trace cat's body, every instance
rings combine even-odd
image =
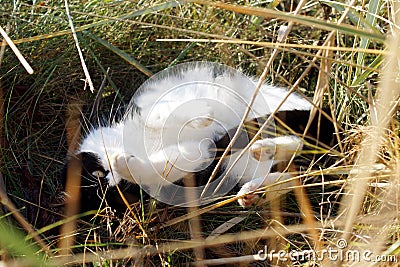
[[[100,172],[89,170],[87,175],[92,175],[105,180],[111,187],[125,180],[148,189],[150,194],[155,194],[162,188],[166,188],[177,182],[188,174],[201,172],[215,165],[216,148],[221,149],[226,147],[218,147],[218,141],[228,136],[229,141],[233,135],[232,130],[238,126],[257,86],[255,82],[237,71],[224,68],[220,65],[204,63],[184,64],[167,72],[162,72],[143,84],[132,100],[130,109],[122,121],[106,127],[102,127],[92,130],[84,139],[77,153],[88,153],[91,157],[89,162],[97,162],[101,168]],[[280,177],[279,173],[270,174],[270,169],[277,161],[274,157],[276,150],[284,150],[290,152],[286,157],[291,157],[296,150],[302,147],[300,139],[293,136],[277,137],[268,136],[262,140],[258,140],[233,166],[233,163],[249,140],[239,140],[236,147],[223,163],[219,175],[224,176],[224,170],[232,168],[225,183],[239,183],[243,185],[240,195],[256,189],[260,185],[270,184]],[[263,85],[247,118],[249,120],[266,116],[275,110],[289,93],[284,89],[267,85]],[[296,94],[291,94],[281,106],[279,110],[309,110],[312,106],[307,100]],[[241,205],[247,206],[253,203],[254,199],[238,201]],[[210,188],[218,187],[218,182]],[[291,176],[284,175],[285,180]]]

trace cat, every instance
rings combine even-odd
[[[114,190],[116,185],[129,184],[139,185],[148,193],[157,199],[168,204],[184,206],[205,204],[226,193],[238,183],[242,186],[237,195],[242,197],[238,201],[241,206],[248,207],[252,205],[258,200],[258,196],[250,193],[260,187],[291,178],[291,174],[271,173],[271,168],[278,162],[288,160],[298,151],[302,149],[303,144],[300,138],[294,135],[276,136],[272,133],[265,134],[246,151],[242,150],[250,141],[250,137],[243,128],[239,132],[239,138],[229,154],[223,161],[217,177],[209,183],[208,178],[214,169],[219,158],[236,131],[256,89],[256,80],[247,76],[236,70],[216,63],[202,62],[181,64],[163,71],[146,81],[133,96],[126,113],[121,121],[91,130],[84,138],[76,154],[82,154],[82,183],[86,193],[102,184]],[[313,107],[309,100],[295,93],[291,94],[282,102],[288,94],[287,89],[264,84],[252,105],[246,121],[256,121],[267,116],[279,108],[280,112],[293,110],[308,111]],[[185,188],[177,185],[182,179],[194,173],[197,180],[197,187]],[[287,185],[280,185],[281,190],[271,193],[267,199],[275,197],[286,192]],[[196,203],[189,203],[183,190],[189,190]],[[285,158],[276,158],[279,153]],[[268,129],[273,129],[272,123]]]

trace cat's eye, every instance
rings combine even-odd
[[[100,170],[95,170],[97,171],[93,171],[92,174],[94,177],[102,178],[106,176],[104,172]]]

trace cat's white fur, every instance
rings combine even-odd
[[[139,92],[133,99],[131,105],[137,106],[138,112],[132,111],[120,122],[113,125],[92,130],[84,139],[78,152],[91,152],[98,155],[105,170],[111,170],[106,178],[112,187],[124,179],[143,185],[166,184],[176,182],[186,175],[200,170],[209,163],[214,153],[208,148],[223,136],[227,130],[237,127],[256,88],[255,81],[235,71],[217,72],[207,64],[197,63],[178,68],[166,75],[159,75],[143,84]],[[238,194],[245,194],[256,189],[260,186],[273,183],[278,178],[288,179],[289,175],[270,174],[270,167],[277,162],[273,157],[278,150],[290,151],[289,157],[302,145],[300,139],[292,136],[272,138],[257,141],[232,168],[230,176],[239,178],[243,187]],[[264,116],[274,111],[281,103],[288,93],[285,89],[264,84],[247,119]],[[291,94],[283,104],[279,110],[309,110],[312,106],[307,100],[296,94]],[[240,151],[237,151],[222,164],[224,169],[230,168]],[[253,203],[256,197],[252,196],[238,202],[244,207]]]

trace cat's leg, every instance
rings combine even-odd
[[[110,161],[114,180],[118,182],[122,179],[128,180],[129,182],[141,185],[145,185],[157,183],[158,171],[161,165],[159,161],[152,162],[148,159],[144,160],[137,157],[124,152],[119,152],[121,153],[116,153],[111,156]],[[113,184],[111,180],[109,185],[115,185],[115,183]],[[164,160],[163,164],[166,165],[165,160]]]
[[[150,154],[145,160],[126,153],[116,153],[110,159],[113,172],[117,173],[119,177],[141,185],[150,185],[164,183],[173,183],[183,178],[188,173],[199,171],[210,162],[211,153],[207,142],[201,142],[200,144],[196,142],[185,142],[178,145],[172,145]]]
[[[207,140],[204,140],[200,143],[192,141],[183,142],[165,147],[161,150],[151,154],[149,158],[150,163],[152,166],[163,179],[169,182],[173,183],[183,178],[186,174],[200,171],[207,166],[211,162],[213,153],[210,149],[211,141]]]
[[[273,138],[269,138],[258,140],[250,147],[250,151],[252,155],[256,160],[263,161],[269,160],[282,161],[286,161],[290,159],[296,152],[301,150],[303,146],[303,143],[301,139],[295,136],[291,135],[277,137]]]
[[[293,181],[282,183],[284,181],[294,177],[288,173],[281,173],[277,172],[268,174],[267,177],[254,179],[246,183],[242,186],[240,190],[236,195],[240,197],[237,202],[243,207],[249,207],[255,204],[260,204],[268,202],[292,190],[287,188],[294,185]],[[268,189],[264,194],[262,199],[260,199],[261,194],[253,194],[254,191],[261,187],[269,186],[276,183],[280,183],[279,184],[272,186],[269,191]]]
[[[267,164],[266,161],[271,164],[271,161],[277,162],[290,160],[296,152],[302,149],[303,145],[302,140],[296,136],[288,135],[274,138],[268,138],[256,141],[250,148],[250,153],[254,159],[255,159],[261,162],[258,164]],[[238,200],[239,204],[244,207],[248,207],[259,201],[259,195],[250,193],[260,187],[270,185],[277,181],[288,179],[292,177],[290,174],[283,174],[276,172],[278,173],[265,173],[266,177],[264,178],[258,178],[251,180],[243,185],[237,195],[240,196],[245,195]],[[287,193],[290,190],[285,190],[285,187],[291,186],[285,182],[283,185],[274,186],[273,191],[269,192],[265,195],[266,197],[262,202],[267,202],[280,195]]]

